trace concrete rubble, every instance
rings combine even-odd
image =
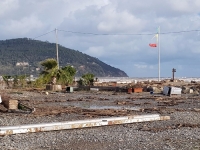
[[[199,94],[200,90],[200,83],[196,82],[193,82],[195,81],[188,83],[189,82],[185,82],[181,80],[176,80],[173,82],[169,80],[162,80],[161,82],[155,81],[143,81],[135,83],[131,83],[124,86],[125,87],[141,87],[143,88],[143,92],[147,92],[154,91],[154,93],[162,93],[165,86],[170,86],[179,88],[183,89],[180,91],[184,94],[189,94],[193,93],[195,94]]]

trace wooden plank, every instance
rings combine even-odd
[[[41,124],[35,124],[16,126],[12,126],[0,127],[0,135],[6,135],[23,133],[38,132],[50,131],[59,130],[73,129],[80,128],[94,127],[111,125],[124,124],[138,122],[153,121],[164,120],[168,120],[171,118],[168,116],[161,116],[158,114],[153,114],[151,115],[144,115],[132,116],[116,117],[106,118],[96,119],[86,120],[72,121],[60,122]]]
[[[4,106],[8,109],[18,109],[18,100],[10,99],[8,100],[3,100],[3,102],[2,102]]]

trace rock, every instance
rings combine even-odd
[[[194,108],[194,111],[199,112],[200,112],[200,109],[198,108]]]
[[[147,92],[153,91],[153,87],[149,86],[148,88],[147,86]]]
[[[163,99],[164,98],[160,97],[154,100],[158,101],[163,100]]]
[[[0,104],[0,112],[7,112],[8,109],[5,107],[3,106],[5,105]]]
[[[143,89],[144,92],[149,92],[147,86],[144,86]]]
[[[193,89],[189,89],[189,92],[190,94],[194,92]]]
[[[199,92],[198,91],[194,91],[193,94],[199,95]]]
[[[185,94],[189,93],[190,91],[190,87],[184,86],[182,88],[182,93]]]
[[[162,89],[158,87],[153,87],[154,94],[155,93],[162,93]]]
[[[197,82],[192,80],[191,83],[197,83]]]

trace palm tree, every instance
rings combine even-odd
[[[73,81],[73,79],[76,73],[76,69],[71,66],[66,66],[60,69],[58,68],[58,64],[56,60],[54,59],[48,59],[44,60],[41,64],[43,66],[44,70],[40,73],[40,77],[38,81],[38,82],[42,82],[44,84],[50,83],[53,77],[55,77],[57,79],[57,83],[60,84],[66,85],[72,83]]]
[[[82,77],[79,81],[79,83],[80,85],[84,85],[88,86],[93,85],[95,75],[90,73],[88,73],[83,75],[82,76]]]
[[[41,65],[42,65],[44,69],[40,74],[42,76],[40,76],[42,79],[44,83],[48,83],[51,82],[52,78],[52,77],[56,77],[57,79],[57,75],[59,71],[58,66],[58,64],[56,60],[51,58],[52,59],[47,59],[42,62],[41,61]]]
[[[58,79],[58,81],[59,83],[67,85],[72,83],[75,75],[76,73],[76,69],[74,67],[70,66],[66,66],[60,69],[59,70],[57,75]]]

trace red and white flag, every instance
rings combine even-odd
[[[157,47],[157,44],[155,43],[150,43],[149,46],[152,47]]]
[[[157,47],[158,39],[158,34],[155,34],[153,38],[152,39],[156,38],[156,43],[150,43],[149,46],[152,47]]]

